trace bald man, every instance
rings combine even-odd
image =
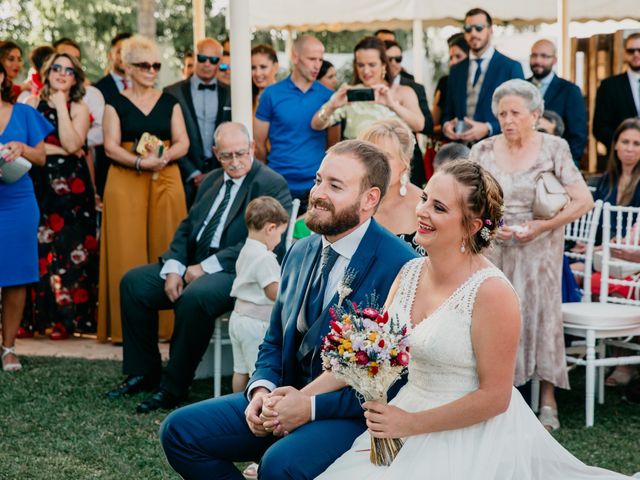
[[[189,137],[190,145],[188,153],[179,162],[188,208],[192,205],[200,185],[206,173],[221,166],[213,154],[214,138],[214,130],[223,122],[231,120],[230,91],[228,86],[219,84],[217,80],[218,66],[223,53],[222,45],[216,40],[212,38],[204,38],[197,43],[194,61],[194,73],[189,77],[165,88],[165,92],[170,94],[178,100],[182,109]]]
[[[557,52],[554,43],[545,38],[534,43],[531,50],[530,59],[530,66],[533,75],[527,79],[539,88],[544,100],[544,109],[556,112],[563,120],[565,127],[562,137],[568,142],[574,162],[579,167],[587,141],[587,118],[585,104],[581,91],[574,83],[560,78],[552,71],[557,62]]]
[[[256,158],[267,162],[271,168],[282,175],[286,180],[293,198],[301,199],[301,212],[305,211],[309,192],[314,183],[315,175],[322,160],[327,146],[327,130],[319,131],[311,129],[311,120],[314,115],[331,96],[333,92],[316,80],[323,58],[324,46],[317,38],[304,34],[294,42],[291,60],[293,67],[291,74],[283,80],[268,87],[261,94],[255,116],[254,131],[256,146]],[[267,140],[271,146],[267,154]]]

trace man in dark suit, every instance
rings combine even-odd
[[[443,115],[443,130],[445,135],[452,140],[466,142],[475,142],[500,132],[499,124],[491,109],[492,96],[496,88],[505,81],[516,78],[524,79],[523,69],[520,64],[497,51],[491,44],[492,30],[492,19],[488,12],[479,8],[474,8],[466,13],[463,27],[464,37],[470,48],[469,57],[451,68],[447,86],[447,93]]]
[[[213,133],[218,125],[231,119],[230,92],[229,87],[221,84],[217,81],[218,65],[223,53],[222,47],[217,40],[210,38],[205,38],[197,42],[195,60],[194,75],[182,81],[176,83],[165,88],[165,92],[174,96],[181,105],[190,142],[188,154],[179,161],[188,207],[192,205],[199,187],[206,173],[221,166],[213,154],[214,138]]]
[[[549,40],[543,39],[534,43],[531,50],[530,59],[530,67],[534,76],[527,79],[539,88],[544,100],[544,109],[556,112],[562,119],[565,127],[562,137],[568,142],[574,162],[579,166],[587,141],[587,117],[585,104],[579,87],[573,83],[558,77],[553,71],[553,66],[557,63],[556,46]]]
[[[593,133],[597,140],[602,143],[609,151],[615,131],[622,121],[628,118],[640,116],[640,33],[633,33],[625,39],[624,45],[625,49],[624,57],[629,69],[624,73],[618,74],[603,80],[596,93],[596,101],[593,122]]]
[[[157,263],[134,268],[125,274],[120,284],[123,334],[123,372],[129,376],[119,387],[107,393],[108,398],[116,398],[141,391],[157,389],[136,408],[140,414],[160,408],[173,408],[185,399],[197,366],[209,343],[214,327],[215,318],[232,309],[233,303],[230,293],[235,274],[235,263],[247,236],[244,214],[247,203],[260,195],[273,196],[289,211],[291,206],[291,199],[285,179],[253,158],[254,145],[246,128],[241,124],[228,122],[221,125],[216,131],[216,154],[223,167],[208,174],[201,184],[194,204],[176,232],[168,250]],[[174,309],[176,318],[171,344],[171,357],[163,375],[157,341],[158,310]]]
[[[389,63],[390,72],[393,78],[393,83],[408,86],[413,89],[417,96],[420,108],[425,120],[423,129],[420,133],[427,135],[433,133],[433,122],[424,86],[414,81],[414,77],[403,69],[401,64],[403,56],[401,46],[395,41],[388,40],[384,42]],[[411,182],[421,187],[426,183],[426,176],[423,159],[423,155],[416,140],[411,172]]]
[[[130,86],[130,82],[126,77],[123,61],[121,55],[121,49],[124,41],[133,35],[128,32],[118,33],[111,41],[111,46],[108,56],[109,63],[111,67],[109,73],[93,84],[102,94],[105,104],[109,103],[112,98],[123,90]],[[109,166],[109,160],[105,153],[103,145],[95,145],[95,177],[97,194],[102,198]]]
[[[243,478],[232,462],[262,458],[259,471],[262,479],[294,479],[313,479],[346,450],[365,428],[360,403],[351,388],[313,396],[299,391],[322,372],[320,349],[322,339],[329,331],[330,307],[338,302],[337,287],[347,268],[354,273],[347,301],[361,302],[374,291],[384,299],[402,264],[416,256],[407,245],[371,219],[387,188],[390,170],[386,157],[378,148],[366,142],[351,140],[337,144],[328,151],[317,173],[315,184],[311,191],[306,220],[308,226],[317,233],[295,243],[285,258],[280,286],[269,328],[260,349],[255,372],[245,392],[216,398],[185,407],[171,414],[161,428],[161,441],[170,465],[184,478],[194,479],[225,478]],[[279,426],[273,429],[265,418],[274,414],[278,414]],[[286,385],[277,396],[269,397],[269,392]]]

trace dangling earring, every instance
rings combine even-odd
[[[463,240],[461,244],[459,251],[460,249],[460,253],[463,253],[464,254],[466,250],[465,246],[465,242]]]
[[[409,176],[407,172],[406,172],[401,175],[400,182],[401,185],[399,191],[400,196],[405,197],[407,193],[407,185],[409,182]]]

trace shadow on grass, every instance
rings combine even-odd
[[[92,479],[178,479],[165,460],[158,439],[158,429],[167,412],[158,412],[147,415],[136,415],[133,410],[143,394],[111,402],[102,395],[122,380],[120,361],[23,357],[24,370],[16,374],[0,373],[0,479],[44,479],[49,480]],[[578,370],[572,377],[574,391],[558,393],[562,429],[553,435],[576,456],[587,463],[630,474],[640,470],[640,407],[623,403],[618,392],[608,390],[606,405],[596,407],[596,426],[590,429],[584,429],[583,372]],[[195,381],[189,401],[203,400],[212,396],[212,380]],[[223,382],[223,392],[230,392],[230,378]]]

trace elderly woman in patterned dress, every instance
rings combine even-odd
[[[593,201],[586,184],[574,164],[566,141],[561,138],[538,132],[535,127],[543,111],[543,102],[539,89],[524,80],[510,80],[499,86],[493,94],[492,109],[499,121],[502,133],[484,140],[472,148],[470,159],[478,161],[496,177],[504,191],[505,221],[495,248],[488,256],[508,277],[520,297],[522,313],[522,331],[516,367],[515,384],[520,386],[533,378],[541,381],[540,420],[548,430],[556,430],[559,426],[554,387],[568,388],[561,311],[561,276],[563,248],[563,227],[592,208]],[[553,173],[568,192],[570,200],[564,209],[550,219],[534,219],[532,208],[535,194],[536,177],[545,170]]]

